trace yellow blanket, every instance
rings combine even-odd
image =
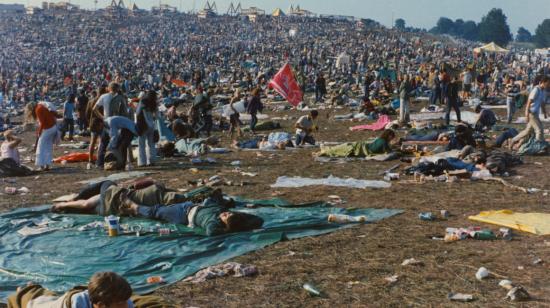
[[[474,216],[469,217],[470,220],[498,225],[514,229],[539,235],[550,235],[550,214],[544,213],[517,213],[510,210],[501,210],[499,211],[486,211]]]

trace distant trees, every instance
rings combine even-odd
[[[523,27],[520,27],[517,32],[516,37],[516,41],[519,42],[525,43],[526,42],[531,42],[532,40],[532,34],[528,30]]]
[[[438,21],[436,27],[432,28],[429,32],[436,34],[447,34],[452,35],[469,40],[478,40],[479,30],[478,25],[473,21],[465,21],[461,19],[454,21],[446,17],[441,17]]]
[[[479,24],[479,40],[483,42],[494,42],[499,45],[505,46],[512,40],[512,36],[510,32],[510,29],[507,23],[507,17],[503,13],[501,9],[493,8],[487,15],[483,17],[481,22]]]
[[[404,19],[400,18],[399,18],[395,20],[395,28],[396,28],[400,30],[404,30],[406,27],[406,23]]]
[[[542,48],[550,47],[550,19],[545,19],[537,28],[535,32],[534,41],[537,46],[537,47]]]

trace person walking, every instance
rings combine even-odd
[[[544,128],[539,117],[541,110],[545,119],[547,116],[545,105],[546,99],[546,92],[550,87],[550,77],[546,76],[539,76],[536,83],[537,85],[531,90],[526,107],[525,114],[527,120],[527,124],[526,128],[513,138],[510,146],[512,149],[517,142],[522,141],[534,131],[536,140],[539,141],[544,141]]]
[[[410,77],[408,74],[404,74],[400,86],[399,85],[400,105],[399,122],[403,125],[408,123],[410,120],[409,101],[411,92],[413,91],[412,86],[410,81]]]
[[[139,103],[136,112],[136,124],[138,136],[138,146],[139,150],[138,155],[138,167],[149,166],[153,166],[156,158],[155,129],[159,116],[158,116],[157,93],[151,90],[146,93]]]
[[[251,115],[250,130],[252,134],[255,134],[255,128],[258,122],[257,113],[262,111],[263,107],[263,105],[260,98],[260,88],[254,88],[251,93],[251,97],[248,104],[247,108],[247,112]]]
[[[458,122],[461,122],[460,103],[458,78],[454,76],[451,82],[447,88],[448,93],[446,95],[447,99],[446,102],[446,106],[445,123],[448,127],[450,123],[450,118],[451,108],[455,111]]]
[[[65,136],[68,131],[69,133],[69,141],[73,141],[75,120],[74,122],[75,100],[75,95],[71,93],[67,99],[64,104],[63,113],[63,127],[61,133],[61,140],[65,140]]]

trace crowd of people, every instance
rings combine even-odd
[[[48,171],[53,165],[54,144],[89,137],[87,168],[115,170],[153,167],[159,158],[176,151],[185,156],[198,156],[219,142],[210,134],[224,131],[235,147],[274,150],[317,145],[319,107],[342,105],[355,107],[372,121],[382,115],[397,115],[397,121],[388,127],[374,140],[346,143],[322,148],[318,156],[339,157],[364,157],[395,152],[407,153],[406,142],[446,142],[441,151],[460,150],[459,156],[424,166],[417,166],[415,170],[455,169],[503,171],[501,157],[482,146],[487,131],[494,129],[499,119],[494,112],[482,106],[503,102],[507,109],[506,124],[512,124],[518,109],[525,108],[526,128],[520,132],[511,127],[502,131],[495,144],[500,148],[507,139],[511,149],[519,149],[534,133],[534,141],[545,142],[541,113],[546,118],[547,93],[550,89],[550,63],[529,51],[517,50],[507,53],[472,53],[473,43],[360,25],[354,22],[307,18],[261,19],[254,23],[238,18],[222,17],[204,20],[188,14],[131,16],[110,18],[91,12],[68,14],[62,17],[34,16],[11,16],[0,20],[0,97],[4,135],[1,147],[2,163],[21,165],[18,149],[22,141],[12,129],[19,111],[25,110],[25,123],[37,123],[34,162],[37,170]],[[203,228],[208,236],[255,229],[262,226],[262,218],[231,211],[232,202],[216,190],[198,202],[153,183],[140,190],[128,189],[106,182],[86,189],[74,200],[52,206],[52,211],[142,217]],[[259,123],[259,116],[268,101],[283,99],[267,85],[277,70],[287,62],[292,64],[294,76],[304,94],[299,110],[308,106],[309,113],[299,117],[289,132],[272,132],[267,137],[257,134],[265,127],[278,127],[273,124]],[[411,103],[426,95],[429,105],[442,108],[445,112],[444,123],[439,127],[420,128],[411,121]],[[476,123],[465,124],[460,114],[463,103],[475,102]],[[113,297],[125,303],[131,294],[130,290]],[[249,114],[249,128],[244,128],[242,114]],[[133,153],[132,140],[137,140],[137,159]],[[456,122],[451,123],[451,112],[456,113]],[[226,107],[222,113],[216,112],[222,105]]]

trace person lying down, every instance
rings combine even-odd
[[[390,143],[396,136],[393,130],[388,129],[383,131],[380,137],[371,142],[364,141],[347,143],[329,147],[322,147],[320,152],[316,153],[317,156],[326,157],[364,157],[376,155],[385,154],[392,152],[391,144]]]
[[[46,289],[41,286],[30,283],[25,287],[18,288],[17,292],[8,298],[8,307],[13,308],[47,307],[48,308],[145,308],[149,307],[164,308],[178,307],[176,305],[169,303],[159,297],[151,296],[132,296],[132,289],[128,282],[122,277],[112,272],[101,272],[95,274],[91,277],[87,287],[76,287],[72,290],[60,296]]]
[[[137,217],[158,220],[175,224],[182,224],[192,228],[201,228],[208,237],[227,233],[248,231],[260,228],[263,224],[263,219],[257,216],[229,210],[235,206],[233,199],[224,199],[221,189],[216,189],[200,200],[167,189],[159,184],[153,184],[142,189],[129,189],[121,187],[110,181],[106,181],[101,183],[88,186],[72,201],[64,202],[56,204],[51,207],[52,212],[62,212],[86,214],[95,214],[103,216],[116,215],[130,217]]]

